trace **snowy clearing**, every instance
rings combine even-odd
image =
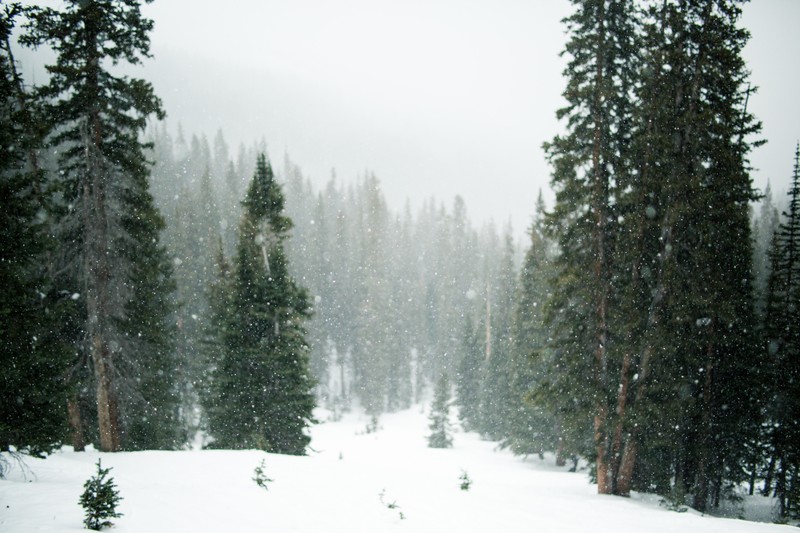
[[[629,499],[597,495],[585,472],[570,473],[553,465],[552,459],[518,458],[471,433],[455,433],[453,449],[437,450],[426,447],[428,418],[420,407],[381,417],[379,432],[366,434],[366,416],[348,415],[338,422],[323,422],[313,428],[312,452],[306,457],[271,455],[256,451],[198,451],[101,454],[97,452],[75,453],[67,449],[44,460],[27,459],[28,472],[15,465],[5,480],[0,480],[0,531],[7,533],[82,531],[83,510],[77,505],[84,481],[93,475],[98,457],[108,466],[123,499],[113,530],[119,533],[280,532],[376,533],[385,531],[442,532],[607,532],[763,532],[796,531],[785,526],[705,516],[694,512],[676,513],[661,507],[657,497],[636,495]],[[266,476],[273,480],[266,491],[253,482],[254,470],[264,459]],[[465,470],[473,481],[470,491],[460,491],[460,477]],[[318,417],[324,421],[329,415],[321,410]]]

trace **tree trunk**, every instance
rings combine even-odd
[[[710,474],[709,469],[710,454],[709,454],[711,427],[712,392],[713,380],[712,374],[714,369],[714,345],[713,341],[714,331],[712,323],[710,333],[711,339],[707,348],[707,357],[704,370],[705,376],[702,397],[702,409],[699,444],[700,449],[697,466],[697,480],[694,492],[694,508],[702,513],[708,509],[709,481]]]
[[[594,438],[597,455],[596,471],[599,494],[611,494],[610,472],[607,457],[607,437],[605,425],[607,414],[605,405],[600,405],[599,410],[594,419]]]
[[[594,424],[594,439],[597,453],[596,466],[597,470],[598,494],[608,494],[612,492],[612,473],[608,460],[608,442],[609,438],[607,426],[608,406],[605,400],[605,394],[607,382],[607,358],[609,287],[609,270],[606,239],[608,200],[608,179],[601,156],[603,136],[606,126],[601,109],[604,80],[605,6],[601,1],[597,17],[598,30],[599,34],[595,60],[594,115],[592,165],[592,177],[594,184],[592,207],[594,211],[596,225],[594,231],[595,255],[594,274],[599,293],[596,300],[595,353],[596,392]]]
[[[79,452],[85,451],[85,442],[78,398],[71,398],[67,403],[68,420],[71,431],[71,440],[74,451]]]
[[[562,467],[566,465],[565,442],[563,438],[559,438],[556,453],[556,466]]]
[[[777,454],[773,454],[770,458],[769,464],[764,479],[764,484],[761,492],[763,496],[770,496],[772,492],[772,486],[776,463],[776,458]]]
[[[627,496],[629,492],[620,492],[620,485],[621,482],[619,478],[623,475],[621,469],[623,451],[623,425],[625,418],[630,378],[629,376],[631,363],[631,356],[627,349],[623,357],[622,367],[620,373],[620,381],[617,402],[617,421],[615,425],[614,437],[612,445],[612,471],[615,473],[613,481],[613,492],[620,495]]]
[[[630,494],[633,476],[638,450],[638,426],[633,426],[630,431],[627,437],[621,459],[616,484],[616,494],[623,496],[629,496]],[[635,402],[639,404],[643,403],[646,392],[646,382],[650,361],[652,354],[652,347],[648,344],[644,350],[641,366],[641,373],[638,380]],[[658,320],[653,316],[653,323]]]
[[[120,450],[118,407],[113,384],[114,377],[111,350],[109,344],[111,330],[110,279],[110,251],[108,230],[109,223],[107,210],[106,183],[107,179],[99,152],[102,141],[101,129],[99,116],[93,115],[88,122],[85,142],[86,146],[88,175],[83,187],[84,272],[86,288],[87,324],[90,352],[95,373],[98,423],[101,452],[115,452]]]

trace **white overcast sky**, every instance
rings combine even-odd
[[[285,151],[317,185],[326,181],[335,167],[339,180],[348,181],[368,170],[378,175],[392,207],[399,208],[407,197],[416,205],[432,195],[450,207],[454,195],[461,194],[475,223],[493,219],[501,228],[510,219],[518,235],[528,226],[538,188],[549,190],[549,171],[540,145],[560,130],[554,113],[562,104],[564,62],[558,57],[566,39],[561,19],[572,11],[568,0],[158,0],[143,7],[145,15],[155,20],[151,49],[155,57],[136,73],[151,80],[164,102],[173,131],[180,122],[187,133],[205,133],[211,141],[221,127],[234,153],[239,143],[266,140],[270,157],[279,164]],[[763,188],[768,178],[783,195],[791,174],[795,144],[800,136],[800,100],[798,72],[800,61],[800,0],[757,0],[744,6],[743,23],[753,34],[745,54],[759,93],[751,98],[750,108],[763,122],[767,144],[752,155],[755,186]]]

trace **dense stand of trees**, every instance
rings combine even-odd
[[[91,441],[104,451],[181,447],[195,441],[208,446],[304,454],[315,404],[328,407],[335,416],[359,406],[374,418],[431,397],[433,383],[438,383],[432,429],[438,447],[451,444],[445,421],[452,382],[461,425],[520,454],[553,454],[557,464],[587,459],[600,492],[625,496],[634,490],[655,492],[707,512],[741,487],[775,497],[782,517],[800,516],[800,146],[787,202],[753,189],[747,155],[759,142],[760,123],[747,111],[751,90],[741,53],[749,34],[739,26],[740,2],[733,0],[574,0],[568,29],[565,106],[557,112],[566,129],[544,146],[551,165],[555,203],[549,210],[539,195],[526,242],[515,243],[512,228],[472,227],[462,198],[393,210],[370,171],[348,183],[332,175],[322,187],[315,186],[285,154],[274,172],[264,142],[232,152],[221,130],[212,139],[168,130],[159,101],[148,82],[118,75],[115,64],[148,58],[151,22],[141,17],[138,1],[74,0],[57,9],[6,4],[0,14],[0,157],[1,234],[0,450],[43,454],[68,441],[78,450]],[[18,42],[27,47],[50,45],[57,54],[45,85],[27,87],[19,75],[11,35],[21,19]],[[753,218],[749,206],[760,197],[761,207]]]
[[[738,26],[739,1],[671,1],[640,4],[621,0],[575,1],[575,13],[565,21],[569,30],[566,105],[559,113],[568,129],[545,146],[552,165],[556,204],[546,216],[546,235],[555,241],[547,325],[552,341],[546,344],[544,358],[535,352],[528,399],[546,411],[558,433],[559,445],[590,458],[600,493],[627,495],[632,490],[649,490],[689,501],[697,510],[708,510],[739,485],[763,476],[766,490],[777,490],[784,516],[792,513],[792,481],[772,481],[783,458],[783,416],[791,404],[782,393],[793,384],[790,357],[766,353],[759,345],[782,346],[798,326],[769,316],[775,302],[776,270],[791,256],[772,251],[772,275],[754,250],[748,205],[758,197],[751,184],[747,155],[758,140],[759,124],[747,110],[750,91],[741,52],[749,35]],[[791,210],[777,235],[785,250],[791,250]],[[777,224],[767,206],[758,225],[762,236]],[[768,369],[778,359],[787,381],[778,387]],[[791,300],[784,300],[780,313],[792,313]],[[766,291],[765,301],[754,293],[754,285]]]
[[[312,315],[307,324],[310,368],[319,402],[339,413],[357,403],[374,416],[404,408],[419,401],[443,371],[454,373],[461,360],[464,320],[477,324],[486,336],[485,315],[495,313],[495,324],[510,323],[499,303],[502,290],[507,302],[513,298],[516,257],[509,227],[505,232],[506,252],[502,255],[496,229],[491,224],[477,231],[469,222],[463,200],[455,197],[451,210],[431,199],[415,213],[407,205],[400,214],[389,209],[377,177],[369,173],[346,185],[333,175],[320,191],[286,155],[275,176],[286,197],[285,213],[293,222],[284,246],[294,280],[309,290]],[[205,137],[193,135],[188,143],[180,130],[175,140],[161,123],[148,132],[156,158],[152,178],[154,194],[168,221],[163,240],[173,252],[179,300],[179,350],[191,355],[187,394],[189,404],[207,393],[209,371],[216,363],[209,359],[202,340],[215,317],[208,294],[219,291],[219,268],[229,268],[241,237],[224,235],[231,219],[241,218],[242,205],[224,192],[232,187],[240,191],[253,168],[250,156],[265,148],[263,144],[238,150],[243,156],[233,162],[221,131],[215,135],[213,151]],[[503,264],[506,284],[492,285]],[[486,305],[486,290],[490,290],[492,303]],[[200,418],[193,421],[201,427],[206,421]],[[500,403],[487,396],[486,403]]]

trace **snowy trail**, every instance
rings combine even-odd
[[[81,531],[83,514],[77,503],[84,481],[93,474],[98,456],[105,467],[109,465],[123,499],[113,531],[120,533],[281,532],[371,533],[387,531],[430,532],[587,532],[763,532],[796,531],[783,526],[701,516],[695,512],[676,513],[660,508],[655,497],[622,499],[597,496],[585,473],[569,473],[537,458],[524,461],[471,434],[456,433],[453,449],[435,450],[426,447],[427,419],[419,407],[380,418],[381,430],[366,435],[367,418],[349,414],[341,422],[320,424],[313,429],[312,453],[307,457],[276,456],[254,451],[141,452],[112,454],[60,452],[45,460],[27,460],[35,478],[15,468],[6,480],[0,480],[0,532],[12,533]],[[274,480],[265,492],[252,481],[253,470],[264,458],[266,475]],[[458,489],[462,469],[474,482],[469,492]],[[397,509],[385,507],[395,501]]]

